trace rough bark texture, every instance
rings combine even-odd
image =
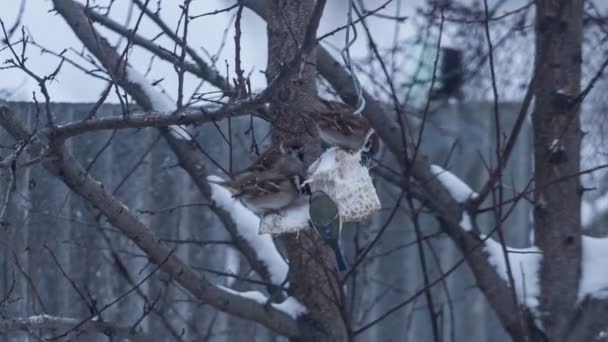
[[[578,176],[571,176],[580,171],[580,148],[581,136],[578,106],[570,103],[580,92],[582,52],[582,20],[583,0],[563,1],[537,0],[536,37],[536,63],[535,106],[533,116],[535,164],[535,209],[534,214],[536,243],[542,251],[540,311],[544,329],[551,341],[564,341],[570,327],[569,322],[576,303],[581,267],[580,181]],[[547,182],[569,176],[568,179],[546,186]]]
[[[341,311],[342,302],[340,286],[332,253],[315,232],[309,229],[298,234],[293,234],[283,237],[290,262],[289,280],[293,294],[306,305],[310,313],[310,319],[316,321],[319,331],[311,333],[312,341],[348,341],[348,335]],[[277,143],[286,139],[297,137],[307,145],[306,157],[308,161],[314,160],[320,153],[320,147],[314,125],[301,114],[314,111],[318,104],[315,67],[313,63],[315,51],[305,57],[302,68],[294,74],[276,94],[271,104],[273,119],[273,141]],[[276,0],[268,3],[268,55],[267,78],[270,83],[296,55],[303,43],[315,2],[311,0]]]

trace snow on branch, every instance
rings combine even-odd
[[[270,275],[272,284],[281,286],[287,277],[288,269],[287,264],[278,251],[270,235],[262,235],[258,234],[260,219],[255,214],[245,207],[226,190],[218,185],[210,183],[211,191],[211,199],[220,207],[229,213],[233,220],[237,229],[239,235],[244,239],[252,246],[260,260],[266,265]],[[216,176],[209,176],[208,179],[216,181],[222,180]]]
[[[459,178],[452,173],[448,171],[437,165],[431,164],[430,169],[431,173],[435,176],[450,194],[453,199],[460,203],[463,203],[469,200],[473,199],[477,197],[477,193],[473,191],[470,187]]]
[[[149,342],[158,340],[154,336],[136,332],[129,327],[118,326],[111,323],[93,320],[89,320],[83,323],[83,320],[79,319],[60,317],[44,315],[21,318],[0,319],[0,335],[7,335],[21,331],[26,332],[33,330],[52,330],[53,332],[62,331],[70,331],[69,335],[74,337],[86,334],[103,334],[107,336],[111,336],[125,338],[137,342]]]
[[[472,223],[470,215],[465,211],[463,211],[461,221],[459,222],[459,226],[466,231],[471,231],[472,229]]]
[[[579,285],[578,300],[581,301],[587,297],[599,299],[608,299],[608,238],[597,238],[582,236],[582,268],[581,277]]]
[[[272,303],[271,306],[280,311],[281,311],[289,316],[294,319],[298,319],[298,317],[302,315],[307,313],[306,307],[299,302],[296,298],[292,297],[287,297],[283,302],[279,303]],[[232,294],[241,296],[248,299],[252,300],[260,304],[264,305],[268,303],[268,298],[258,291],[250,291],[240,292],[221,286],[217,286]]]
[[[538,298],[540,293],[539,272],[542,254],[536,246],[520,249],[516,248],[507,248],[508,256],[513,278],[518,301],[533,309],[537,308],[539,304]],[[495,268],[500,277],[506,282],[509,282],[506,262],[503,251],[502,245],[498,242],[488,237],[485,242],[484,250],[488,255],[488,260]],[[482,240],[487,237],[481,236]]]
[[[126,65],[126,78],[129,83],[137,85],[145,94],[154,110],[161,112],[173,112],[176,108],[175,102],[170,99],[169,95],[162,91],[156,90],[145,78],[145,77],[129,65]],[[191,135],[182,125],[174,125],[170,127],[172,136],[178,139],[185,140],[191,140]]]

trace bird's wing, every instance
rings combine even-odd
[[[263,153],[256,159],[252,165],[248,167],[245,171],[263,172],[272,168],[272,167],[277,161],[281,155],[279,149],[276,147],[271,147]]]
[[[337,112],[326,112],[319,114],[319,125],[323,128],[332,129],[341,133],[345,135],[350,135],[354,134],[359,131],[363,130],[367,130],[369,126],[366,120],[363,116],[357,115],[351,113]]]
[[[244,195],[257,196],[262,196],[274,194],[279,193],[283,190],[284,182],[290,181],[283,177],[278,176],[271,178],[262,178],[254,177],[244,182],[239,186],[239,192],[235,195],[236,197]]]

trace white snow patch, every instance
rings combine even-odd
[[[224,269],[227,271],[225,272],[235,275],[239,273],[240,266],[240,262],[239,257],[237,251],[233,248],[226,248],[225,251]],[[228,276],[226,279],[226,286],[232,286],[237,278]]]
[[[232,294],[240,296],[245,298],[250,299],[260,304],[265,304],[268,300],[266,296],[260,292],[258,291],[236,291],[224,286],[218,285],[216,285],[220,288]]]
[[[159,91],[152,86],[151,83],[146,80],[144,76],[131,67],[129,65],[126,70],[127,77],[130,82],[139,85],[140,87],[149,99],[154,110],[161,112],[170,112],[176,109],[175,104],[165,92]]]
[[[459,224],[459,225],[463,230],[467,231],[471,231],[472,229],[472,224],[470,216],[468,213],[464,212],[463,211],[461,220]]]
[[[517,297],[519,302],[523,303],[531,309],[536,309],[539,303],[538,298],[540,294],[539,274],[540,264],[542,258],[542,254],[536,246],[520,249],[507,247],[507,250]],[[500,277],[509,285],[506,262],[501,244],[493,239],[489,238],[485,241],[484,251],[488,254],[488,260],[495,268]],[[486,237],[481,236],[482,239]]]
[[[269,213],[263,217],[259,226],[259,234],[280,234],[299,231],[308,227],[309,218],[309,205],[307,197],[302,196],[287,207],[282,209],[277,213]]]
[[[603,216],[608,212],[608,193],[599,197],[591,202],[587,201],[581,201],[581,223],[584,228],[592,224]]]
[[[579,286],[578,299],[580,301],[586,297],[590,297],[600,299],[608,299],[608,238],[597,238],[582,236],[582,272]]]
[[[288,271],[288,265],[278,251],[270,235],[259,235],[258,230],[260,222],[259,218],[237,200],[233,198],[229,191],[216,184],[210,183],[211,191],[211,199],[220,207],[229,212],[237,228],[239,233],[253,248],[256,252],[258,257],[267,267],[271,277],[272,284],[279,285],[286,279]],[[213,181],[221,181],[221,178],[212,175],[207,178]]]
[[[40,315],[30,316],[26,319],[32,324],[40,324],[54,319],[55,317],[44,314]]]
[[[155,89],[145,78],[145,77],[130,66],[127,66],[126,70],[127,78],[131,83],[138,84],[148,98],[154,110],[160,112],[167,112],[165,113],[173,112],[176,108],[176,104],[166,92]],[[169,127],[172,135],[178,139],[187,140],[191,140],[191,135],[186,129],[186,128],[180,125],[174,125]]]
[[[457,202],[462,203],[475,198],[479,195],[471,189],[467,184],[462,181],[459,177],[437,165],[430,165],[430,170],[433,175],[437,177],[437,178],[448,191],[450,194]]]
[[[294,319],[296,319],[301,315],[307,313],[306,307],[302,304],[294,297],[287,297],[283,302],[279,303],[272,303],[271,306],[278,310],[283,312],[288,315]],[[233,290],[224,286],[218,285],[218,287],[232,294],[241,296],[252,300],[258,303],[263,305],[267,303],[268,299],[265,295],[258,291],[247,291],[241,292]]]
[[[297,319],[301,315],[307,313],[307,310],[305,306],[299,302],[296,298],[292,297],[288,297],[281,303],[273,303],[272,306],[279,310],[280,310],[288,314],[291,318]]]

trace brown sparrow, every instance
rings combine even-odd
[[[209,181],[223,187],[229,191],[234,197],[239,199],[245,206],[258,215],[262,215],[285,208],[300,196],[300,177],[297,175],[288,176],[272,171],[264,172],[250,172],[242,175],[232,180],[218,181]]]
[[[334,101],[321,100],[327,109],[317,114],[317,127],[320,139],[325,143],[332,146],[337,146],[349,151],[356,151],[364,148],[368,153],[373,154],[376,152],[379,143],[377,134],[373,133],[369,124],[365,117],[354,113],[354,109],[346,104]]]
[[[297,141],[293,140],[282,143],[278,146],[271,147],[259,156],[253,164],[242,172],[240,174],[254,172],[258,173],[270,171],[278,173],[287,176],[297,175],[301,177],[305,176],[306,168],[304,158],[305,149],[304,145]]]
[[[265,214],[272,211],[277,211],[287,206],[297,199],[301,193],[300,182],[304,177],[306,169],[304,162],[304,146],[295,140],[285,142],[276,147],[272,147],[259,156],[253,165],[243,171],[232,176],[230,180],[220,181],[210,181],[227,189],[234,197],[239,199],[244,205],[257,214]]]

